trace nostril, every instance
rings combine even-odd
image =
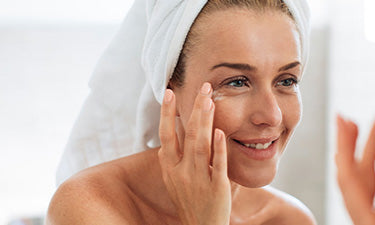
[[[251,116],[251,122],[256,125],[265,125],[274,127],[280,125],[282,121],[282,117],[281,112],[276,112],[278,111],[273,112],[270,110],[267,110],[263,111],[259,111],[255,113]]]

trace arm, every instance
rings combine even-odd
[[[337,121],[338,136],[337,137],[337,151],[336,155],[337,175],[338,182],[347,209],[355,225],[364,225],[375,224],[375,210],[373,204],[375,193],[375,174],[374,170],[375,154],[375,123],[373,126],[371,131],[361,159],[357,160],[355,157],[355,150],[358,133],[358,129],[355,123],[344,119],[338,116]]]

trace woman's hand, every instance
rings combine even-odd
[[[184,225],[198,225],[202,224],[209,225],[229,225],[229,220],[231,209],[231,189],[230,182],[227,175],[227,162],[225,134],[220,130],[216,128],[212,144],[212,132],[214,112],[215,106],[211,99],[212,91],[210,83],[205,83],[196,98],[190,118],[185,129],[185,137],[183,143],[180,147],[175,129],[176,105],[176,100],[172,91],[168,89],[165,94],[164,101],[162,106],[161,113],[159,132],[161,143],[161,147],[159,151],[159,159],[162,170],[163,179],[170,196],[178,211],[180,219]],[[210,166],[210,160],[211,148],[213,151],[213,159],[212,166]]]
[[[355,160],[355,149],[358,133],[358,129],[355,123],[345,120],[338,115],[337,120],[338,133],[337,146],[336,163],[338,171],[337,174],[338,182],[348,211],[355,225],[366,225],[375,224],[375,210],[373,206],[375,191],[375,174],[374,170],[375,154],[375,123],[373,126],[366,144],[362,158],[359,160]]]

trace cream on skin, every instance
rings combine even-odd
[[[301,100],[297,82],[301,77],[302,72],[299,35],[293,20],[285,14],[275,11],[268,11],[260,13],[254,13],[246,9],[231,9],[214,13],[196,25],[205,32],[199,32],[199,39],[187,59],[185,71],[185,84],[181,87],[174,89],[177,102],[177,111],[182,128],[186,127],[193,105],[195,97],[204,82],[209,82],[212,86],[215,105],[214,128],[219,128],[226,133],[228,157],[228,175],[231,180],[246,187],[259,187],[269,184],[275,176],[280,158],[301,117]],[[252,151],[254,144],[260,148],[268,147],[260,153]],[[183,140],[184,129],[178,129],[179,140]]]

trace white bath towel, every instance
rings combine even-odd
[[[92,91],[85,102],[71,134],[57,172],[57,181],[58,185],[73,174],[83,169],[100,163],[155,147],[159,145],[158,131],[160,106],[165,89],[176,64],[187,34],[193,22],[208,0],[135,0],[119,31],[99,61],[89,85]],[[301,35],[303,65],[307,63],[309,36],[309,9],[306,0],[284,0],[294,17]]]

